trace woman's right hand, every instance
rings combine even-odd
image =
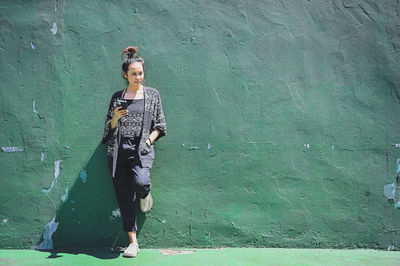
[[[124,116],[128,115],[128,111],[127,109],[119,110],[123,107],[121,106],[120,106],[114,109],[114,115],[111,122],[111,128],[113,129],[115,128],[117,124],[119,119]]]
[[[127,109],[119,110],[123,107],[121,106],[120,106],[115,109],[114,110],[114,114],[113,118],[116,118],[118,120],[122,117],[128,115],[128,111]]]

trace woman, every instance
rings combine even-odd
[[[147,212],[151,209],[153,200],[150,190],[151,189],[150,172],[154,158],[153,142],[166,134],[166,122],[159,93],[156,89],[142,85],[145,67],[143,59],[136,55],[137,47],[126,47],[122,54],[125,58],[122,65],[123,77],[130,83],[126,89],[115,92],[111,99],[106,119],[102,143],[108,143],[108,159],[110,172],[113,178],[113,183],[123,222],[123,230],[129,233],[130,244],[124,252],[124,257],[135,257],[139,249],[136,236],[137,227],[136,220],[136,199],[140,197],[140,207],[143,212]]]

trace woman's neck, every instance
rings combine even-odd
[[[135,93],[140,90],[142,89],[142,84],[137,85],[139,86],[133,85],[130,84],[127,89],[127,92],[131,92]]]

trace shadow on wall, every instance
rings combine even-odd
[[[64,198],[65,203],[61,205],[57,212],[55,223],[59,223],[52,237],[54,250],[46,250],[53,253],[48,258],[57,258],[57,252],[77,254],[82,253],[103,258],[111,258],[120,256],[118,252],[102,252],[92,252],[86,247],[123,247],[130,243],[127,233],[122,230],[122,220],[115,195],[111,176],[110,176],[107,164],[107,146],[100,143],[84,168],[77,175],[75,183],[68,192],[66,198]],[[139,234],[145,219],[145,215],[138,210],[137,221]]]

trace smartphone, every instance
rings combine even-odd
[[[125,100],[118,99],[117,102],[117,107],[121,106],[123,107],[119,110],[123,110],[127,109],[127,101]]]

